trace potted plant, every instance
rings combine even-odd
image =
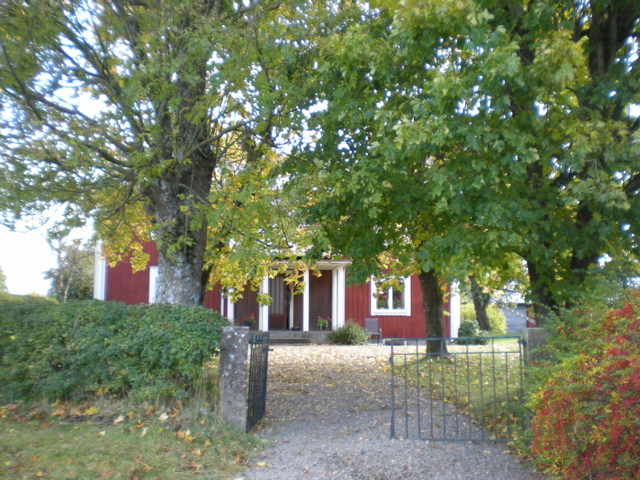
[[[249,316],[245,317],[244,321],[244,325],[250,327],[254,325],[255,321],[255,317],[253,313],[252,312]]]
[[[323,318],[320,316],[318,316],[317,325],[320,331],[321,330],[325,330],[330,324],[332,320],[329,318]]]

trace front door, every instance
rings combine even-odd
[[[289,292],[284,282],[284,275],[279,275],[274,278],[269,279],[269,293],[272,299],[272,301],[269,307],[269,330],[283,330],[288,328],[287,321],[288,304],[287,299]]]

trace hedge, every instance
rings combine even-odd
[[[96,394],[127,395],[140,399],[152,400],[162,397],[186,398],[192,393],[203,372],[203,364],[219,353],[222,326],[228,323],[218,313],[199,307],[174,306],[165,304],[129,306],[114,302],[84,301],[63,303],[0,300],[0,388],[4,402],[43,398],[50,400],[60,399],[80,400]]]

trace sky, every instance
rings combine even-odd
[[[49,289],[50,281],[44,278],[44,272],[57,266],[56,257],[46,241],[46,228],[41,228],[28,232],[13,232],[0,225],[0,267],[5,274],[7,287],[10,293],[18,295],[24,295],[34,293],[41,295],[46,295]]]
[[[9,292],[16,295],[25,295],[33,293],[43,296],[47,294],[50,286],[50,280],[46,280],[43,273],[57,266],[56,256],[46,241],[47,225],[31,230],[19,228],[15,233],[0,225],[0,266],[6,277],[6,284]]]

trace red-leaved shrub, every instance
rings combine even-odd
[[[593,312],[583,313],[577,333],[567,334],[566,327],[558,327],[561,338],[573,345],[563,348],[559,363],[546,369],[546,380],[541,390],[534,394],[531,403],[534,412],[532,453],[540,465],[556,471],[569,479],[640,479],[640,297],[636,296],[621,309],[594,318]]]

